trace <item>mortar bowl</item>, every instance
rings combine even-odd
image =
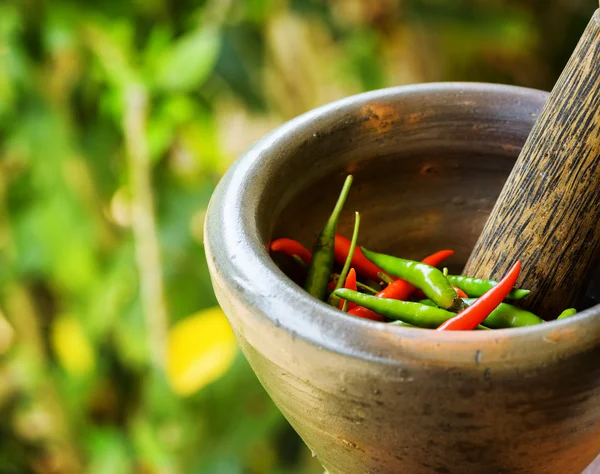
[[[527,328],[449,333],[402,327],[351,317],[311,297],[276,266],[266,249],[271,238],[287,236],[311,247],[334,204],[347,172],[356,178],[337,231],[350,237],[355,211],[361,211],[360,243],[371,249],[418,260],[444,247],[456,250],[447,265],[452,272],[460,272],[547,96],[545,92],[509,86],[473,83],[437,83],[393,88],[354,96],[320,108],[292,120],[255,144],[224,176],[210,201],[205,230],[206,251],[214,289],[248,361],[271,398],[330,474],[399,473],[534,473],[559,474],[580,473],[600,451],[600,309],[596,306],[568,319]]]

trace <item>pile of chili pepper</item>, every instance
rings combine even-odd
[[[318,237],[312,252],[295,240],[283,238],[272,241],[269,247],[271,252],[281,253],[295,260],[298,265],[306,270],[304,288],[310,295],[327,302],[352,316],[409,327],[417,327],[441,330],[462,330],[511,328],[539,324],[546,322],[536,315],[517,306],[519,300],[527,296],[531,291],[515,287],[522,265],[517,261],[499,282],[460,275],[449,275],[447,269],[439,270],[439,266],[455,252],[451,250],[440,250],[426,257],[420,262],[374,252],[357,245],[360,225],[360,214],[356,213],[353,233],[351,241],[336,233],[337,224],[354,179],[350,174],[346,179],[334,209]],[[563,319],[576,313],[575,308],[568,308],[556,318]]]

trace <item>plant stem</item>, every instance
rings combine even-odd
[[[7,317],[14,327],[15,339],[18,343],[17,350],[10,351],[6,359],[7,363],[0,372],[0,384],[6,385],[5,392],[1,396],[6,397],[10,386],[25,399],[33,400],[44,414],[47,420],[38,433],[30,431],[17,433],[26,442],[43,446],[43,455],[49,459],[60,460],[61,466],[60,474],[73,474],[81,472],[82,467],[78,452],[76,439],[73,435],[67,407],[64,405],[49,371],[45,346],[40,325],[40,318],[29,291],[26,287],[15,283],[7,285],[3,291]]]
[[[164,369],[168,321],[157,232],[154,210],[151,180],[151,170],[146,131],[147,104],[148,100],[146,91],[142,86],[133,84],[124,88],[125,110],[123,127],[125,138],[132,198],[132,222],[136,253],[136,259],[140,280],[142,304],[145,312],[149,334],[152,363],[160,369]]]

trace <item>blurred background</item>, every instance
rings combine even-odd
[[[290,118],[322,104],[361,91],[416,82],[456,80],[500,82],[550,90],[597,5],[597,0],[174,0],[3,0],[0,4],[0,474],[240,473],[317,474],[323,471],[268,398],[239,351],[212,292],[202,245],[204,213],[212,190],[233,160],[255,140]]]

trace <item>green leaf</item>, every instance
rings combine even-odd
[[[213,69],[217,59],[220,48],[220,33],[218,29],[206,27],[195,31],[184,36],[177,41],[173,43],[172,47],[164,52],[162,59],[157,66],[158,70],[155,76],[156,85],[160,88],[169,91],[188,91],[198,87],[206,80]]]
[[[88,435],[86,441],[87,450],[90,457],[87,472],[90,474],[125,474],[131,472],[133,468],[128,446],[129,440],[125,437],[124,433],[112,428],[98,428],[92,430]]]

